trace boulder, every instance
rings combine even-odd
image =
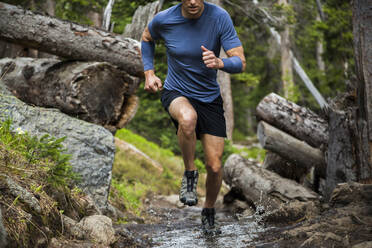
[[[81,226],[85,233],[85,239],[94,241],[102,245],[110,245],[114,243],[116,239],[115,238],[115,231],[112,225],[112,223],[111,219],[103,215],[91,215],[93,216],[86,217],[82,219],[79,223]]]
[[[2,217],[1,208],[0,209],[0,247],[5,247],[7,243],[7,233],[4,226],[2,221]]]
[[[70,162],[74,171],[81,176],[81,180],[77,185],[87,193],[91,195],[98,207],[103,209],[106,208],[112,174],[112,166],[114,158],[115,148],[113,135],[103,127],[74,118],[62,113],[56,109],[50,109],[46,108],[29,106],[18,99],[11,94],[0,81],[0,120],[3,121],[10,118],[14,129],[18,128],[32,135],[40,136],[48,134],[57,138],[66,137],[63,144],[67,149],[66,153],[72,155]]]

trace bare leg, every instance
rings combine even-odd
[[[213,208],[220,190],[222,182],[222,169],[221,161],[224,148],[224,138],[211,135],[207,134],[203,134],[201,137],[203,147],[206,160],[205,162],[207,171],[206,190],[206,200],[204,204],[204,208]]]
[[[185,97],[178,97],[172,101],[169,107],[169,111],[172,117],[179,123],[178,132],[177,132],[179,143],[183,158],[186,170],[189,171],[197,170],[194,163],[195,156],[196,136],[195,130],[197,119],[197,113],[189,102]]]

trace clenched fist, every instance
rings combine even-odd
[[[202,58],[206,67],[213,69],[220,69],[224,67],[224,65],[223,61],[219,58],[215,56],[214,52],[209,50],[203,46],[201,46],[202,52],[203,50],[202,57]]]
[[[150,70],[145,72],[145,79],[146,77],[144,89],[147,91],[154,93],[160,90],[162,90],[162,83],[160,79],[155,74],[153,70]]]

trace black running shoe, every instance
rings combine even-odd
[[[197,193],[196,188],[197,190],[198,175],[198,171],[185,171],[183,176],[182,181],[180,192],[180,201],[186,205],[191,206],[196,205],[198,202]]]
[[[201,215],[202,228],[205,235],[216,235],[221,234],[221,231],[218,225],[215,221],[215,209],[213,208],[203,208]]]

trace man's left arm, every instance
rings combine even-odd
[[[203,52],[203,60],[206,66],[206,67],[214,69],[220,69],[226,72],[231,73],[239,73],[244,71],[246,67],[246,62],[244,54],[244,51],[242,46],[237,46],[239,47],[232,48],[226,51],[228,58],[224,58],[222,59],[215,56],[214,52],[209,50],[203,46],[201,48]]]

